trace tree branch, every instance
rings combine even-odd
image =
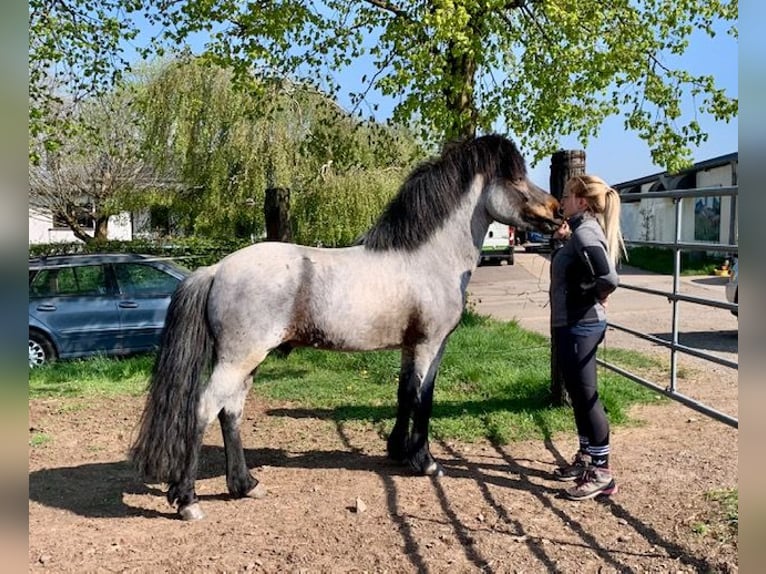
[[[408,13],[404,10],[394,5],[386,0],[364,0],[365,2],[383,10],[391,13],[398,17],[406,19],[412,21],[412,19]]]

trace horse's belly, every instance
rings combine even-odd
[[[406,323],[393,317],[369,315],[355,320],[344,321],[339,316],[328,322],[318,338],[311,342],[312,346],[341,350],[358,351],[398,348],[402,345],[403,337],[407,329]]]

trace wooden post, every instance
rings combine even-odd
[[[552,154],[551,161],[550,184],[550,193],[560,201],[567,180],[573,176],[585,174],[585,152],[581,150],[560,150]],[[571,400],[565,388],[563,377],[556,359],[556,349],[553,337],[552,323],[550,328],[551,336],[551,379],[550,390],[552,403],[557,406],[571,405]],[[556,246],[551,238],[551,259],[554,255]]]
[[[264,211],[264,215],[266,230],[266,241],[290,242],[292,238],[289,213],[290,209],[289,196],[290,198],[290,190],[286,188],[269,188],[265,190]]]
[[[551,155],[550,192],[559,201],[563,193],[564,187],[568,179],[576,175],[583,175],[585,172],[585,151],[581,150],[560,150]]]

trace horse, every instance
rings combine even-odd
[[[458,324],[465,305],[467,285],[478,264],[483,239],[492,220],[520,228],[550,232],[560,224],[557,200],[528,180],[525,161],[512,141],[500,135],[485,135],[446,145],[440,155],[419,165],[409,175],[372,227],[352,247],[322,248],[266,241],[237,250],[211,266],[199,268],[181,283],[171,298],[136,440],[130,448],[130,457],[146,482],[168,484],[167,500],[185,521],[204,517],[194,488],[204,430],[217,416],[223,436],[227,487],[231,497],[256,496],[258,481],[247,468],[240,432],[244,404],[258,366],[275,349],[286,351],[299,346],[338,351],[401,350],[396,419],[386,443],[389,458],[409,465],[415,474],[440,476],[445,472],[429,451],[428,436],[436,375],[448,338]]]

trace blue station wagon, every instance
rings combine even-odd
[[[89,254],[34,258],[29,260],[29,366],[34,367],[59,359],[91,356],[96,354],[121,355],[152,350],[158,345],[171,295],[190,271],[168,260],[152,256],[131,254]]]

